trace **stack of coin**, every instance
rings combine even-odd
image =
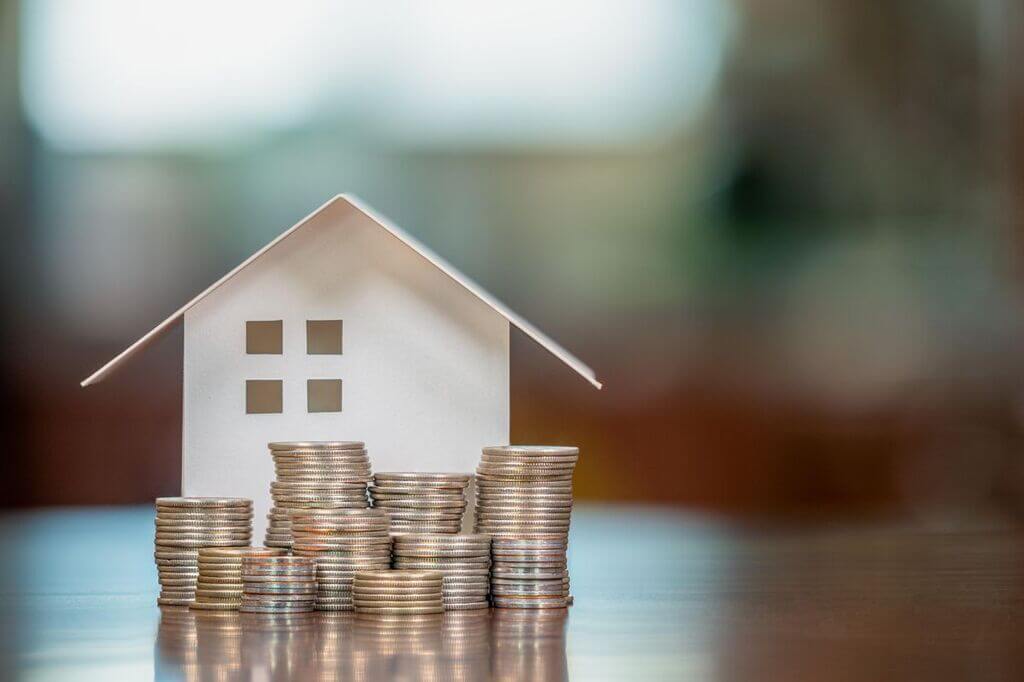
[[[385,513],[374,509],[316,509],[293,512],[292,529],[294,537],[293,552],[297,555],[311,558],[316,563],[318,589],[315,608],[326,611],[352,610],[352,579],[357,571],[388,569],[391,561],[391,539],[388,532],[389,520]]]
[[[243,594],[239,611],[250,613],[291,613],[313,611],[317,591],[316,566],[312,559],[292,556],[244,557],[242,566]]]
[[[572,504],[572,477],[579,454],[578,448],[555,446],[503,446],[484,448],[482,459],[477,469],[476,482],[477,490],[476,531],[490,534],[494,537],[521,537],[533,534],[568,534]]]
[[[286,554],[286,550],[278,548],[228,547],[210,547],[200,549],[198,553],[198,579],[194,601],[190,608],[204,610],[237,610],[240,606],[243,590],[242,573],[242,561],[245,556],[262,557],[281,556]]]
[[[278,442],[269,444],[274,463],[277,480],[271,483],[271,494],[274,504],[267,517],[269,522],[265,540],[267,546],[290,548],[292,541],[290,525],[292,511],[302,509],[365,508],[369,506],[366,493],[366,484],[371,478],[370,464],[364,443],[353,441],[320,441],[316,442]]]
[[[488,599],[491,559],[491,536],[479,534],[396,534],[394,538],[393,554],[394,558],[393,564],[396,569],[430,570],[441,572],[443,576],[443,599],[446,610],[468,610],[489,607]]]
[[[392,519],[392,532],[437,533],[459,533],[466,504],[465,490],[471,478],[469,474],[401,472],[397,473],[379,473],[374,476],[374,483],[369,490],[374,507],[386,511]]]
[[[188,605],[194,600],[198,571],[198,550],[202,547],[213,547],[249,546],[252,533],[252,500],[238,498],[167,497],[156,499],[155,557],[161,589],[158,603],[162,605]]]
[[[538,534],[527,538],[492,538],[493,564],[491,578],[491,588],[492,600],[495,607],[522,608],[560,608],[568,605],[568,575],[566,559],[567,541],[563,534],[545,535]]]
[[[358,571],[353,578],[353,601],[357,614],[380,615],[388,616],[397,615],[417,615],[443,613],[444,609],[442,593],[442,573],[434,571],[399,570]]]

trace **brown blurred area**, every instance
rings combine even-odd
[[[354,191],[595,367],[606,388],[598,393],[522,336],[513,335],[513,442],[578,443],[584,453],[576,478],[579,498],[681,505],[717,514],[824,521],[851,516],[908,516],[932,521],[1013,522],[1024,513],[1022,452],[1021,245],[1024,221],[1024,11],[1013,2],[710,1],[650,4],[679,25],[630,27],[664,43],[637,67],[636,84],[606,83],[636,100],[648,88],[663,92],[658,117],[639,113],[612,126],[593,111],[605,101],[567,91],[562,109],[517,120],[514,106],[533,97],[529,78],[509,79],[509,112],[485,132],[438,132],[412,115],[411,131],[372,127],[344,89],[297,122],[228,141],[120,141],[110,130],[93,140],[69,94],[71,117],[50,115],[70,86],[50,72],[73,51],[49,49],[56,12],[0,1],[0,219],[5,237],[0,395],[5,406],[1,505],[129,504],[176,492],[180,473],[181,335],[174,333],[97,388],[80,390],[79,381],[267,240],[337,191]],[[707,53],[676,52],[688,20],[712,43]],[[477,101],[458,88],[437,91],[460,116]],[[373,59],[366,59],[366,88],[374,88]],[[586,49],[577,39],[558,49]]]

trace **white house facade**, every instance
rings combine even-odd
[[[355,211],[339,215],[328,212],[316,218],[324,224],[295,234],[184,313],[183,495],[236,495],[254,499],[256,512],[255,537],[261,537],[274,472],[267,442],[298,440],[365,440],[375,470],[473,471],[483,444],[509,441],[509,323],[466,289]]]

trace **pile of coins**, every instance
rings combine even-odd
[[[292,613],[313,611],[317,591],[316,564],[309,558],[289,556],[262,557],[249,556],[242,559],[242,571],[243,593],[239,610],[248,613]]]
[[[519,608],[562,608],[569,604],[569,583],[566,559],[567,539],[561,534],[549,535],[535,535],[529,538],[494,538],[492,542],[493,564],[491,578],[492,603],[496,607]]]
[[[568,534],[573,500],[572,493],[572,477],[580,451],[575,447],[545,446],[501,446],[484,448],[481,461],[477,469],[476,482],[477,489],[476,532],[487,533],[495,537],[520,537],[531,534]]]
[[[392,539],[389,535],[389,520],[387,514],[375,509],[316,509],[293,512],[292,529],[294,537],[293,551],[295,555],[307,557],[315,561],[318,590],[316,596],[316,609],[321,610],[352,610],[352,579],[357,571],[386,569],[390,567]]]
[[[393,564],[396,569],[406,569],[438,571],[443,575],[442,584],[443,602],[446,610],[467,610],[489,608],[488,598],[491,560],[491,540],[489,535],[475,534],[399,534],[394,536]]]
[[[260,557],[283,556],[287,550],[277,548],[227,547],[208,547],[198,550],[198,579],[194,602],[190,605],[192,609],[209,610],[237,610],[240,605],[243,591],[242,572],[242,561],[245,556]]]
[[[542,599],[529,602],[530,606],[563,606],[573,601],[568,591],[568,576],[565,559],[573,501],[572,479],[579,452],[578,448],[566,446],[499,446],[485,448],[476,475],[476,531],[490,534],[494,539],[494,569],[492,573],[492,594],[495,605],[513,606],[511,597],[527,597],[528,589],[542,589],[540,585],[509,592],[511,585],[504,580],[528,579],[529,569],[562,570],[565,588],[561,603],[558,599]],[[535,539],[540,543],[535,549],[544,550],[543,565],[539,565],[529,553],[534,548],[528,544],[523,546],[523,566],[507,562],[499,567],[498,547],[513,550],[503,542]],[[561,557],[548,557],[545,553],[555,545],[543,543],[554,543],[560,547]],[[502,578],[496,577],[501,570],[505,572]],[[544,570],[539,573],[550,574],[552,570]],[[550,585],[544,584],[543,589],[550,589]]]
[[[374,476],[374,484],[369,489],[373,506],[387,512],[391,518],[391,530],[397,533],[457,533],[461,530],[463,515],[467,505],[465,491],[472,476],[467,474],[402,472],[398,473],[379,473]]]
[[[238,498],[170,497],[156,498],[155,558],[161,591],[157,602],[162,605],[188,605],[194,600],[198,575],[198,548],[213,546],[220,547],[249,546],[252,534],[252,500]]]
[[[442,573],[435,571],[395,570],[357,572],[354,577],[352,590],[354,607],[358,614],[381,615],[387,616],[437,614],[444,611],[442,592]]]
[[[274,505],[267,516],[269,522],[265,539],[266,546],[290,548],[292,543],[291,524],[291,512],[304,509],[368,508],[366,485],[371,478],[370,462],[363,442],[353,441],[319,441],[315,442],[277,442],[269,444],[275,467],[276,481],[271,483],[271,494]]]

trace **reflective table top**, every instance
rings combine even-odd
[[[566,610],[495,610],[398,619],[324,613],[277,616],[193,611],[155,605],[157,586],[152,557],[153,511],[148,508],[30,512],[0,516],[0,679],[124,680],[145,679],[228,680],[328,679],[361,680],[579,680],[630,679],[745,680],[1016,679],[1024,656],[1024,544],[1017,533],[933,533],[880,527],[819,530],[737,530],[668,510],[581,506],[573,515],[570,564],[575,605]]]

